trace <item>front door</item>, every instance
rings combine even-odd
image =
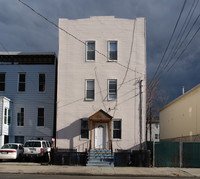
[[[95,149],[101,149],[106,148],[106,143],[105,145],[106,141],[105,136],[106,136],[105,131],[106,131],[105,129],[105,125],[100,124],[96,124],[95,127]]]

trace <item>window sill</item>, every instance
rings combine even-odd
[[[96,61],[94,60],[85,60],[86,62],[90,62],[94,63]]]
[[[80,136],[79,140],[82,141],[91,141],[87,138],[81,138]]]
[[[91,102],[95,100],[93,99],[84,99],[84,101],[85,101],[88,102],[86,101]]]
[[[111,140],[114,141],[121,141],[123,139],[117,138],[119,139],[116,138]]]
[[[108,58],[107,62],[118,62],[118,60],[109,60]]]

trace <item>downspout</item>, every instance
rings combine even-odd
[[[54,92],[55,90],[54,95],[54,117],[53,132],[53,136],[55,139],[55,144],[54,148],[56,148],[56,138],[57,124],[57,74],[58,68],[57,70],[58,66],[57,64],[58,64],[57,58],[55,53],[55,84],[54,89],[55,87]]]
[[[3,117],[5,116],[3,116],[4,102],[4,98],[2,98],[2,114],[1,118],[2,116],[1,120],[2,118],[1,124],[2,128],[1,126],[1,130],[0,133],[1,131],[0,135],[2,136],[3,132]]]

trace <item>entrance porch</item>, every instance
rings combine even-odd
[[[90,123],[90,149],[101,150],[103,149],[112,150],[112,140],[111,136],[112,132],[111,133],[112,123],[112,116],[109,115],[109,114],[102,110],[100,110],[97,112],[89,117]]]

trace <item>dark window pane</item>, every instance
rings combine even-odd
[[[109,80],[109,93],[108,98],[111,99],[116,99],[117,97],[117,80]]]
[[[94,99],[94,90],[87,90],[87,99]]]
[[[87,84],[86,95],[86,99],[90,99],[93,100],[94,98],[94,80],[87,80]]]
[[[87,60],[95,60],[95,42],[93,41],[89,42],[87,42]]]
[[[113,138],[121,139],[121,131],[119,130],[114,130],[113,133]]]
[[[20,74],[19,82],[20,81],[21,82],[25,82],[25,74]]]
[[[25,91],[25,82],[26,78],[25,74],[19,74],[19,84],[18,91]]]
[[[38,126],[44,126],[44,108],[38,108]]]
[[[114,42],[109,42],[109,59],[112,60],[117,60],[117,41],[112,41]]]
[[[0,91],[5,91],[5,73],[1,73],[0,76]]]
[[[45,74],[39,74],[39,91],[45,91]]]
[[[81,120],[81,138],[89,138],[89,131],[88,120]]]
[[[5,75],[6,74],[2,73],[0,75],[0,82],[5,82]]]
[[[113,138],[117,139],[121,139],[121,121],[113,121]]]
[[[114,121],[114,129],[119,129],[120,131],[121,127],[121,121]]]
[[[110,51],[110,58],[109,56],[110,60],[117,60],[117,52],[115,51]]]
[[[87,130],[81,130],[81,138],[87,138],[88,140],[89,132],[88,130]]]
[[[87,60],[95,60],[95,51],[88,51],[87,54]]]
[[[19,91],[25,91],[25,83],[20,83],[19,86]]]

